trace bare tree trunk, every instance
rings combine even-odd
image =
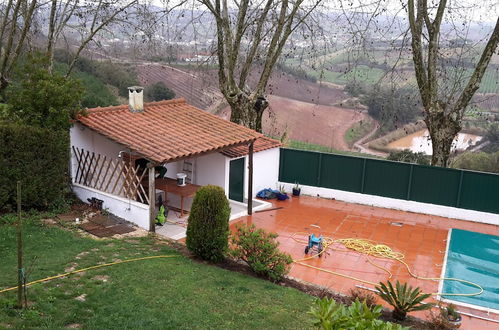
[[[250,128],[258,132],[262,132],[262,122],[263,114],[268,107],[268,103],[263,96],[257,97],[256,99],[249,97],[244,94],[240,94],[236,99],[232,99],[229,103],[231,110],[231,114],[230,121],[231,121]]]
[[[433,153],[431,165],[447,167],[453,141],[461,129],[461,125],[465,110],[478,88],[492,56],[499,43],[499,17],[494,29],[486,45],[470,79],[457,98],[452,95],[446,95],[440,89],[443,78],[439,77],[437,68],[438,60],[442,56],[440,52],[440,29],[447,4],[447,0],[439,0],[437,9],[433,19],[429,16],[428,4],[426,0],[408,0],[408,15],[412,41],[412,55],[416,77],[425,115],[425,122],[428,128],[432,142]],[[422,41],[426,40],[425,46]]]
[[[427,112],[424,120],[427,126],[431,138],[433,150],[431,164],[435,166],[447,167],[453,141],[461,129],[460,121],[452,119],[452,117],[445,114],[445,112],[443,108],[437,104],[435,105]]]
[[[52,0],[51,9],[49,19],[49,26],[47,40],[47,56],[49,60],[49,66],[48,68],[49,72],[52,72],[55,41],[56,16],[57,4],[57,0]]]
[[[263,114],[268,107],[268,103],[264,97],[267,85],[277,61],[282,52],[289,37],[309,16],[319,5],[324,0],[316,0],[308,2],[301,0],[292,1],[286,0],[264,0],[257,4],[249,0],[232,1],[232,7],[227,0],[197,0],[206,6],[215,18],[217,31],[217,42],[218,74],[220,90],[231,107],[231,121],[243,125],[261,132]],[[247,85],[247,79],[254,66],[255,61],[261,70],[256,85],[252,91]],[[237,11],[230,9],[237,7]]]
[[[22,50],[25,45],[25,41],[30,30],[32,21],[37,3],[37,0],[32,0],[30,4],[27,0],[19,0],[14,2],[14,7],[12,8],[12,1],[9,1],[6,8],[5,16],[1,23],[0,32],[0,92],[7,88],[10,74],[19,57]],[[18,22],[22,17],[22,25]],[[8,40],[4,43],[4,36]],[[12,13],[9,11],[12,9]]]

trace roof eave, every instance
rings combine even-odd
[[[206,151],[193,153],[191,154],[178,157],[165,159],[160,162],[161,163],[168,163],[180,161],[186,159],[198,157],[209,154],[214,153],[218,153],[224,150],[243,145],[248,144],[255,141],[260,137],[263,135],[259,134],[260,136],[255,137],[251,139],[245,140],[244,141],[228,145],[222,147],[209,150]]]

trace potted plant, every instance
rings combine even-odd
[[[300,196],[301,191],[301,187],[300,187],[299,183],[296,182],[294,188],[293,186],[292,192],[293,196]]]
[[[279,191],[276,194],[277,199],[282,201],[288,199],[289,197],[285,191],[284,185],[280,185],[279,187]]]
[[[458,328],[461,326],[462,318],[461,316],[456,309],[455,305],[451,304],[448,305],[448,306],[442,309],[442,316],[447,326],[451,328]]]

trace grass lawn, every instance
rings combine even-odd
[[[165,243],[148,237],[98,240],[83,237],[73,231],[40,224],[40,215],[31,215],[25,219],[25,244],[26,266],[33,264],[28,281],[62,273],[71,266],[79,269],[102,263],[154,255],[176,255],[175,258],[140,261],[106,267],[32,286],[28,290],[29,308],[23,311],[15,309],[16,291],[0,294],[0,329],[5,327],[24,328],[60,328],[73,324],[92,329],[146,328],[150,329],[219,328],[257,329],[268,328],[304,329],[313,326],[307,313],[313,298],[297,290],[276,285],[270,282],[194,261],[179,254]],[[0,216],[0,290],[15,285],[17,264],[15,230],[12,216]],[[74,299],[85,294],[84,301]]]
[[[350,128],[349,128],[345,134],[345,140],[350,148],[351,147],[352,147],[355,142],[356,142],[365,136],[374,129],[374,124],[373,120],[369,119],[368,119],[357,122]]]

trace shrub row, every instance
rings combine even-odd
[[[45,209],[62,200],[67,180],[69,157],[69,134],[65,131],[55,131],[47,129],[21,125],[0,123],[0,211],[9,211],[15,209],[16,201],[16,184],[19,179],[22,185],[22,200],[23,208],[30,208]]]

